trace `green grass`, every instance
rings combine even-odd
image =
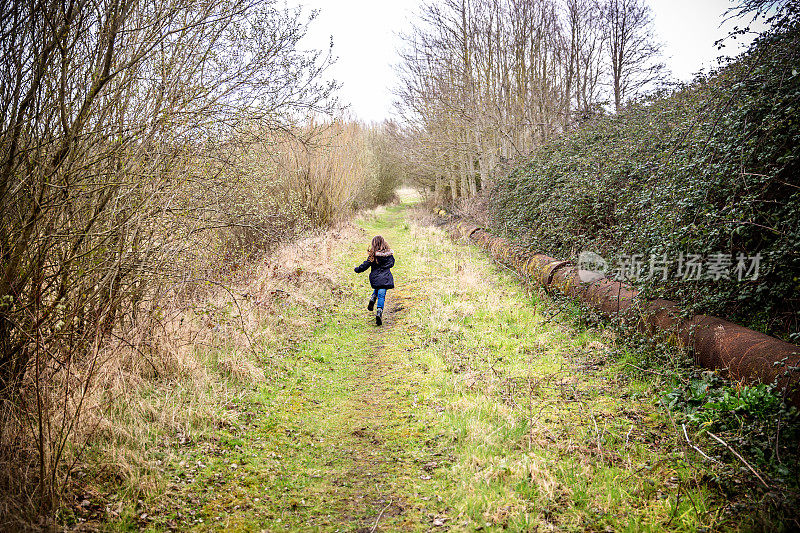
[[[665,412],[654,403],[663,384],[658,376],[626,372],[626,351],[610,330],[582,325],[574,308],[553,318],[559,307],[544,294],[527,292],[515,277],[491,264],[476,248],[450,242],[440,230],[415,224],[405,204],[380,210],[357,221],[364,231],[339,249],[336,260],[342,272],[332,305],[318,310],[287,308],[286,315],[315,313],[318,324],[283,357],[280,378],[239,384],[236,394],[219,402],[238,416],[182,446],[173,445],[161,478],[164,486],[105,526],[112,530],[317,531],[386,531],[427,531],[437,527],[451,530],[695,531],[700,528],[733,529],[746,517],[725,518],[724,497],[708,481],[713,473],[684,443]],[[395,290],[388,291],[384,326],[378,329],[365,306],[369,293],[367,276],[352,273],[372,235],[382,233],[396,253]]]

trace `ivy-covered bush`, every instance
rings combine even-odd
[[[643,269],[640,279],[630,279],[649,295],[678,300],[690,311],[715,314],[797,342],[800,336],[800,33],[796,21],[761,37],[736,61],[669,94],[656,95],[631,105],[618,115],[597,117],[537,150],[490,193],[489,220],[494,229],[534,250],[573,260],[582,251],[598,252],[613,265],[621,265],[639,253]],[[693,253],[703,273],[685,280],[678,268],[685,268]],[[660,269],[648,280],[651,258],[658,265],[669,265],[667,280]],[[713,275],[713,264],[723,267],[720,275]]]

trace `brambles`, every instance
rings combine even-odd
[[[706,371],[697,373],[665,393],[661,401],[678,416],[678,421],[683,422],[699,433],[715,432],[721,435],[759,468],[764,469],[773,477],[790,486],[796,485],[797,481],[793,474],[800,468],[800,457],[796,454],[800,440],[800,417],[796,408],[785,404],[772,385],[762,384],[747,386],[738,386],[720,378],[716,373]]]
[[[691,311],[721,315],[764,332],[790,338],[799,331],[800,258],[795,251],[800,240],[800,153],[796,139],[798,128],[796,108],[800,92],[800,77],[794,59],[800,55],[800,37],[796,25],[763,37],[739,60],[673,93],[653,96],[627,107],[620,115],[599,117],[532,152],[531,156],[492,192],[490,210],[491,226],[533,249],[561,257],[574,257],[588,249],[615,263],[622,256],[677,258],[690,253],[709,258],[720,253],[734,258],[762,256],[759,275],[741,282],[735,274],[726,278],[683,281],[671,271],[666,281],[658,277],[636,283],[650,296],[676,300]]]

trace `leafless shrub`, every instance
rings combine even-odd
[[[371,131],[358,123],[337,121],[326,125],[318,125],[312,121],[300,128],[300,136],[296,133],[277,139],[279,152],[276,163],[283,180],[288,202],[292,203],[309,216],[312,225],[327,226],[341,221],[355,210],[374,206],[379,182],[376,157],[370,143]],[[297,138],[310,140],[310,142],[300,142]]]
[[[183,0],[104,0],[58,2],[0,2],[0,22],[0,330],[0,487],[4,516],[49,513],[57,507],[93,423],[83,418],[99,380],[110,379],[105,369],[138,365],[142,376],[166,371],[144,331],[163,318],[165,296],[181,299],[203,288],[209,277],[238,250],[270,248],[297,224],[297,212],[274,201],[267,174],[251,181],[235,156],[254,142],[247,128],[286,134],[304,113],[326,113],[334,109],[333,84],[322,81],[330,57],[297,49],[308,23],[300,11],[278,9],[272,0],[203,2]],[[109,347],[125,345],[132,348],[128,361],[119,360]]]

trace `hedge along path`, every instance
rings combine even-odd
[[[407,204],[374,211],[356,221],[364,232],[336,253],[341,272],[334,305],[320,311],[325,320],[284,362],[284,379],[256,385],[239,407],[246,415],[240,427],[222,429],[185,461],[187,466],[172,465],[172,474],[186,481],[165,494],[149,523],[153,529],[337,531],[479,530],[688,530],[723,526],[725,499],[707,484],[708,467],[652,401],[661,392],[659,375],[636,377],[624,372],[626,355],[609,330],[579,327],[572,308],[560,316],[547,296],[528,293],[509,272],[498,269],[476,247],[453,244],[442,230],[412,222]],[[351,273],[373,234],[384,235],[396,253],[396,289],[388,292],[384,327],[378,329],[365,307],[369,294],[367,276]],[[748,516],[733,516],[735,523],[747,522]]]

